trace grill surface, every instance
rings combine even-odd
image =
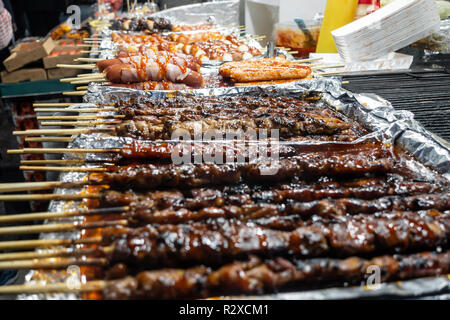
[[[372,75],[354,75],[342,77],[344,81],[351,81],[343,88],[356,93],[374,93],[384,98],[392,103],[393,107],[399,110],[407,110],[413,112],[416,118],[425,128],[444,139],[450,142],[450,74],[442,72],[416,72],[412,73],[395,73]]]

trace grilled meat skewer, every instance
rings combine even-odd
[[[204,263],[210,265],[218,265],[253,254],[260,256],[289,255],[300,257],[315,257],[327,255],[338,256],[345,256],[376,253],[381,251],[402,252],[413,250],[434,249],[439,246],[446,247],[450,233],[450,218],[447,214],[403,212],[381,214],[377,217],[372,215],[359,215],[351,217],[342,217],[338,219],[313,221],[310,225],[301,226],[292,231],[280,231],[260,227],[252,223],[219,219],[206,222],[175,225],[144,226],[136,229],[122,228],[105,229],[102,234],[104,243],[112,245],[112,250],[107,253],[110,263],[126,262],[129,266],[166,267]]]
[[[235,262],[216,270],[203,266],[194,267],[190,269],[166,269],[142,272],[133,277],[129,276],[112,282],[103,291],[104,298],[109,299],[181,299],[204,298],[214,296],[236,294],[261,294],[279,291],[294,285],[306,285],[312,283],[349,282],[357,285],[371,275],[368,271],[368,266],[378,266],[381,271],[381,281],[385,282],[446,274],[450,272],[450,250],[443,253],[425,252],[407,255],[381,256],[368,260],[357,257],[351,257],[344,260],[325,258],[320,258],[304,260],[277,258],[265,261],[254,257],[244,262]]]
[[[312,161],[300,159],[284,159],[276,162],[264,164],[241,164],[237,163],[220,165],[210,164],[197,165],[193,164],[174,165],[156,164],[138,164],[111,168],[111,172],[93,173],[89,175],[89,184],[108,184],[114,186],[141,189],[153,189],[161,187],[187,187],[191,188],[210,185],[227,184],[235,184],[243,182],[252,182],[256,183],[267,182],[277,182],[302,178],[310,178],[324,176],[361,176],[369,174],[385,174],[394,168],[394,160],[389,158],[374,159],[357,158],[353,155],[345,155],[338,157],[331,157],[327,159]]]

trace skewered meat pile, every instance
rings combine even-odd
[[[172,31],[173,27],[171,23],[167,19],[161,18],[134,18],[130,19],[126,18],[118,18],[113,21],[111,27],[112,30],[127,31],[144,31],[153,32]]]
[[[107,220],[121,219],[127,224],[96,230],[97,242],[89,242],[84,249],[93,249],[102,262],[98,276],[110,280],[103,290],[103,297],[109,299],[136,299],[143,298],[166,299],[202,298],[225,294],[259,294],[324,285],[361,284],[368,278],[368,266],[380,266],[383,282],[446,274],[450,269],[449,245],[450,227],[450,184],[442,175],[422,165],[406,152],[375,137],[367,137],[368,131],[354,121],[307,95],[302,99],[292,97],[250,96],[213,97],[186,96],[160,99],[135,98],[115,104],[117,112],[125,120],[114,131],[134,141],[121,148],[115,159],[115,164],[89,174],[86,183],[97,194],[85,203],[91,209],[111,210]],[[172,133],[178,129],[184,129],[192,139],[197,129],[201,134],[213,128],[223,135],[226,131],[278,129],[281,142],[270,136],[266,139],[268,155],[278,154],[278,158],[255,159],[247,147],[255,142],[249,139],[230,141],[172,141]],[[189,152],[188,163],[175,163],[173,155],[179,153],[180,146]],[[204,157],[205,153],[221,156],[209,160]],[[198,156],[203,157],[200,163],[193,162]]]
[[[192,67],[186,60],[180,57],[159,55],[153,58],[146,56],[133,56],[129,58],[113,59],[113,61],[101,61],[105,64],[99,66],[106,67],[104,71],[106,75],[106,79],[114,83],[122,83],[126,84],[143,82],[148,81],[161,81],[165,80],[175,83],[179,82],[192,87],[199,87],[203,86],[203,76],[188,67]]]
[[[286,97],[267,97],[263,98],[245,97],[237,97],[216,99],[212,98],[193,97],[180,100],[169,98],[147,104],[132,101],[124,105],[118,104],[119,114],[125,115],[125,121],[116,131],[120,135],[149,140],[163,139],[170,140],[173,133],[182,130],[193,137],[196,132],[204,133],[212,129],[218,132],[236,132],[240,130],[246,132],[252,129],[256,134],[261,130],[267,130],[269,135],[271,129],[279,129],[279,139],[295,141],[305,140],[340,141],[347,141],[356,139],[363,130],[360,126],[327,107],[309,105],[300,100]]]
[[[139,50],[138,47],[142,46],[151,47],[161,51],[179,52],[193,56],[202,60],[238,61],[262,54],[259,50],[254,47],[247,44],[233,35],[227,35],[217,32],[206,32],[208,33],[190,34],[174,34],[169,37],[161,36],[156,34],[152,35],[134,35],[115,33],[112,34],[112,41],[120,46],[120,50],[135,51]]]

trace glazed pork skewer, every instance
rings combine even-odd
[[[252,258],[245,262],[236,262],[214,271],[206,267],[199,267],[185,270],[173,269],[140,272],[136,277],[129,276],[115,282],[110,282],[103,290],[104,299],[170,299],[203,298],[232,294],[261,294],[280,290],[288,286],[321,282],[348,282],[356,284],[366,279],[368,266],[377,266],[384,270],[382,282],[445,274],[450,271],[450,255],[448,251],[443,253],[422,253],[409,255],[383,256],[367,260],[355,257],[348,258],[344,260],[326,258],[320,259],[301,260],[277,258],[273,260],[263,261],[257,258]],[[421,261],[428,260],[429,268],[423,270]],[[175,283],[176,291],[167,283]],[[189,283],[189,286],[181,288],[181,283]],[[121,289],[127,287],[127,292]],[[234,277],[238,273],[241,277]],[[143,288],[151,288],[149,291]]]
[[[130,211],[144,210],[150,214],[155,210],[159,211],[167,209],[177,210],[184,209],[192,211],[197,211],[204,208],[213,207],[219,208],[225,206],[244,206],[252,204],[282,204],[297,201],[304,203],[305,208],[309,207],[312,211],[315,205],[310,202],[323,201],[330,203],[323,206],[323,211],[332,204],[331,199],[352,198],[353,207],[358,205],[357,199],[364,200],[372,200],[382,197],[397,196],[367,203],[368,208],[375,207],[377,202],[382,205],[378,210],[387,210],[390,205],[391,209],[402,210],[407,209],[412,210],[434,209],[447,210],[445,203],[446,196],[436,199],[443,204],[437,206],[433,199],[433,194],[441,192],[446,189],[434,184],[421,182],[408,182],[393,180],[389,182],[384,181],[379,178],[373,179],[359,179],[344,182],[332,181],[324,183],[307,184],[301,181],[285,184],[276,185],[270,188],[263,185],[252,185],[242,184],[234,186],[226,186],[214,188],[203,188],[186,190],[182,191],[178,190],[154,191],[145,193],[122,192],[107,190],[98,194],[98,206],[103,208],[59,213],[40,213],[9,215],[0,218],[0,223],[46,219],[58,219],[62,217],[68,217],[108,213],[126,213]],[[344,214],[348,211],[337,208],[334,214]],[[60,185],[56,187],[79,187],[83,185]],[[398,196],[409,196],[409,198],[398,199]],[[363,201],[359,201],[361,208]],[[10,188],[13,192],[18,190]],[[402,202],[406,203],[402,208]]]
[[[107,208],[102,208],[99,212],[102,216],[106,213],[116,213],[118,219],[125,219],[130,226],[137,226],[145,224],[181,224],[199,221],[208,221],[212,219],[236,219],[242,221],[249,221],[264,227],[281,230],[293,230],[302,225],[311,218],[335,219],[347,215],[372,214],[384,212],[433,210],[429,214],[436,214],[440,211],[444,212],[450,210],[450,196],[445,194],[422,194],[403,198],[399,196],[382,197],[375,200],[367,200],[343,198],[335,200],[324,199],[307,202],[288,201],[275,204],[269,203],[257,203],[247,200],[243,203],[235,199],[224,200],[225,204],[220,204],[219,198],[214,201],[207,199],[199,203],[199,199],[186,199],[186,206],[177,198],[171,199],[164,198],[144,200],[133,202],[129,199],[123,203],[110,203],[111,193],[114,198],[114,192],[106,192],[106,194],[99,194],[102,202],[106,202],[108,206],[115,206],[109,212]],[[61,226],[54,225],[8,227],[0,228],[0,234],[18,234],[63,231],[88,227],[83,225],[62,224]],[[165,196],[169,196],[171,192],[162,192]],[[95,228],[96,224],[89,227]],[[75,216],[73,213],[67,216]]]
[[[76,289],[69,289],[66,283],[59,284],[6,286],[0,287],[0,294],[79,292],[101,291],[104,299],[184,299],[203,298],[233,294],[261,294],[279,291],[288,287],[306,285],[313,283],[327,283],[336,282],[358,284],[366,280],[368,276],[367,271],[369,266],[377,266],[383,271],[381,282],[386,282],[411,279],[419,277],[434,276],[448,273],[450,269],[450,255],[447,251],[442,253],[424,252],[409,255],[379,256],[368,260],[357,257],[351,257],[346,259],[320,258],[302,260],[279,258],[268,260],[263,260],[253,257],[246,261],[228,264],[216,270],[203,266],[194,267],[189,269],[165,269],[141,272],[134,276],[125,276],[123,269],[119,266],[110,271],[111,276],[120,275],[121,279],[102,281],[91,281]],[[428,261],[426,270],[423,267],[423,261]],[[236,273],[242,277],[235,277]]]
[[[275,255],[301,257],[317,257],[327,255],[343,257],[387,251],[399,253],[414,250],[432,250],[438,247],[446,247],[450,231],[449,214],[423,214],[412,212],[394,212],[376,215],[358,215],[350,217],[342,217],[338,219],[313,221],[309,224],[300,226],[291,231],[280,231],[262,227],[250,222],[218,219],[206,222],[174,225],[149,225],[133,229],[120,227],[102,229],[101,236],[95,238],[104,248],[98,248],[98,253],[103,252],[109,264],[124,263],[131,267],[159,268],[198,264],[219,265],[250,255],[257,255],[261,257],[269,257]],[[26,240],[19,245],[13,241],[0,243],[0,249],[30,247]],[[82,241],[93,243],[94,239],[86,239]],[[346,227],[352,225],[351,231]]]

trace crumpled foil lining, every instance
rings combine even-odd
[[[414,160],[415,171],[427,180],[445,177],[450,181],[450,148],[425,129],[413,118],[413,114],[407,111],[396,111],[389,102],[374,94],[354,94],[341,88],[339,79],[327,78],[320,78],[273,86],[216,88],[218,89],[200,89],[183,92],[177,91],[150,91],[146,92],[134,90],[91,85],[84,97],[85,103],[72,106],[70,108],[85,108],[91,106],[90,103],[105,103],[132,98],[151,99],[187,95],[214,96],[229,95],[233,96],[244,95],[280,95],[301,96],[313,92],[320,94],[323,102],[329,105],[373,131],[362,139],[377,137],[396,143],[414,155],[422,164]],[[450,291],[450,278],[446,276],[381,284],[378,290],[369,290],[364,287],[334,288],[273,294],[260,296],[228,297],[223,298],[268,299],[319,299],[394,298],[417,297],[433,294],[440,294]],[[113,137],[100,133],[95,134],[80,135],[70,144],[68,148],[116,148],[126,144],[129,138]],[[32,271],[26,277],[25,284],[62,282],[68,275],[63,271]],[[18,299],[81,299],[77,294],[35,294],[33,295],[19,295]],[[80,202],[51,201],[49,211],[76,210]],[[82,158],[90,160],[108,160],[110,156],[102,154],[74,154],[66,153],[63,158],[68,159]],[[40,239],[77,239],[80,235],[78,231],[70,233],[56,233],[42,234]],[[86,177],[86,173],[67,172],[60,175],[62,181],[80,181]],[[55,193],[76,193],[80,191],[76,189],[56,189]],[[439,171],[440,175],[423,165],[428,165]],[[75,221],[72,217],[63,221]]]

